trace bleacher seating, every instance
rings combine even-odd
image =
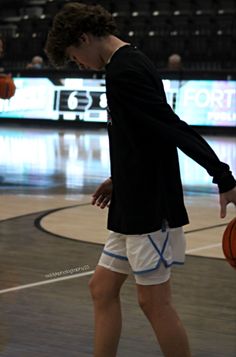
[[[137,45],[160,67],[165,67],[169,55],[173,53],[181,54],[185,68],[211,68],[227,68],[234,67],[235,60],[236,24],[236,0],[113,0],[103,0],[99,1],[91,0],[81,0],[81,2],[91,4],[99,3],[112,13],[117,23],[121,38]],[[11,66],[15,63],[27,63],[35,54],[45,56],[43,49],[49,27],[55,14],[68,0],[1,0],[0,31],[7,39],[7,51],[5,59],[6,64]]]

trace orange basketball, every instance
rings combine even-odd
[[[0,76],[0,98],[3,99],[9,99],[13,96],[14,96],[16,88],[14,82],[10,76]]]
[[[229,222],[225,230],[223,235],[222,246],[224,254],[226,258],[230,265],[236,269],[236,218],[233,219],[233,220]]]

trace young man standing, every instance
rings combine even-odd
[[[167,103],[162,83],[152,62],[140,50],[116,37],[116,28],[111,15],[100,6],[92,6],[76,3],[66,5],[56,16],[46,44],[46,51],[51,62],[56,66],[61,66],[69,59],[74,61],[82,68],[98,70],[105,68],[108,109],[108,128],[110,147],[111,177],[101,184],[93,195],[92,203],[104,208],[109,205],[108,222],[108,229],[112,231],[108,239],[95,272],[90,282],[90,289],[94,303],[95,319],[95,357],[116,357],[121,330],[120,290],[130,271],[134,274],[137,286],[138,298],[141,307],[152,326],[165,357],[187,357],[191,356],[188,340],[183,326],[171,302],[170,273],[172,264],[180,264],[184,263],[185,243],[182,226],[189,223],[183,200],[183,195],[178,162],[177,147],[206,169],[213,178],[213,182],[218,184],[220,195],[221,217],[226,216],[226,207],[229,202],[236,202],[236,182],[227,164],[221,162],[203,138],[194,131],[174,113]]]

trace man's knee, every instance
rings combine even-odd
[[[167,300],[160,303],[158,300],[158,302],[143,296],[139,296],[138,298],[138,302],[140,307],[145,314],[146,315],[148,316],[154,314],[155,312],[155,315],[160,317],[164,314],[165,314],[167,310],[171,308],[171,304],[170,301]]]
[[[95,300],[102,300],[106,297],[108,296],[108,292],[104,283],[105,282],[101,282],[100,279],[93,275],[89,282],[89,287],[90,293],[94,301]]]
[[[171,308],[171,297],[168,290],[164,289],[161,287],[157,285],[158,286],[139,286],[138,291],[138,302],[140,307],[146,315],[149,315],[155,312],[155,315],[162,315],[166,310],[167,309]]]
[[[96,301],[105,301],[103,302],[110,301],[111,299],[115,299],[119,297],[120,288],[125,280],[126,276],[123,274],[116,273],[102,268],[103,269],[99,269],[101,268],[97,269],[92,277],[89,282],[89,288],[92,298]]]

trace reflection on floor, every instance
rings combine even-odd
[[[107,134],[105,129],[101,129],[96,131],[80,130],[52,130],[18,129],[3,129],[0,134],[0,172],[1,188],[8,191],[26,192],[27,194],[33,190],[35,192],[45,191],[62,192],[78,192],[82,193],[87,192],[99,182],[109,175],[109,150]],[[204,169],[187,157],[181,152],[179,152],[182,179],[184,187],[188,189],[213,190],[211,179]],[[236,173],[236,151],[235,138],[215,137],[205,137],[222,161],[227,162],[230,166],[233,172]]]
[[[76,190],[85,191],[109,175],[109,151],[106,131],[102,130],[97,132],[82,131],[42,130],[8,130],[2,131],[0,135],[0,164],[1,186],[5,190],[13,190],[29,193],[29,189],[35,191],[55,191],[67,192]]]

